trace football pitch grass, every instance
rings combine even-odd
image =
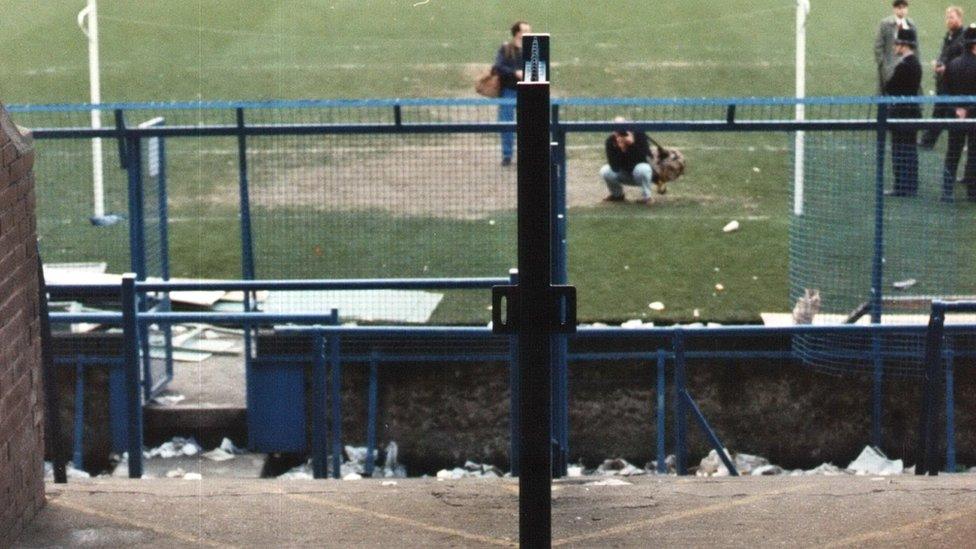
[[[717,2],[559,1],[486,2],[481,0],[381,1],[103,1],[99,3],[103,101],[161,101],[473,96],[473,78],[488,65],[514,19],[524,19],[553,36],[553,94],[564,97],[790,96],[793,92],[793,1],[779,0]],[[697,309],[702,320],[755,321],[760,311],[788,310],[790,136],[786,134],[681,134],[654,136],[686,152],[690,171],[655,208],[593,204],[569,210],[570,282],[578,286],[582,320],[690,320]],[[320,234],[327,259],[291,242],[280,242],[279,261],[305,266],[304,276],[377,276],[355,268],[364,261],[364,242],[350,240],[340,226],[357,225],[391,276],[503,276],[515,261],[514,247],[485,245],[485,224],[476,220],[393,221],[375,213],[324,215],[302,229]],[[0,45],[13,52],[0,67],[0,99],[6,103],[87,102],[87,50],[73,19],[85,2],[1,0]],[[871,95],[876,89],[872,47],[877,21],[890,11],[890,2],[814,1],[808,28],[808,94],[813,95]],[[236,277],[241,272],[236,208],[189,200],[174,207],[171,237],[174,276]],[[78,228],[41,243],[55,255],[80,260],[84,250],[95,250],[88,259],[109,259],[114,269],[126,261],[105,242],[124,240],[124,227],[95,230],[84,226],[90,205],[83,193],[68,199],[56,181],[38,181],[39,206]],[[207,162],[174,161],[169,167],[174,197],[209,193],[214,185],[234,185],[233,170],[208,171]],[[926,91],[933,86],[928,62],[937,51],[942,34],[942,5],[916,3],[910,13],[919,25]],[[447,298],[435,315],[436,322],[476,322],[487,319],[486,298]],[[598,166],[602,153],[597,135],[571,140],[570,159]],[[235,149],[232,140],[171,140],[170,149],[188,160],[194,147]],[[452,250],[439,252],[430,234],[448,234],[480,253],[460,260]],[[871,218],[872,205],[847,201],[853,217]],[[514,218],[500,215],[493,230],[514,232]],[[595,173],[570,173],[587,181],[569,184],[603,186]],[[743,228],[725,235],[721,227],[735,218]],[[290,217],[281,214],[273,219],[283,233]],[[416,261],[407,250],[423,250],[424,261]],[[665,311],[649,310],[652,301],[664,302]]]

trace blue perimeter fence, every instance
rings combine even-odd
[[[12,106],[8,110],[25,114],[37,140],[73,143],[98,139],[115,141],[124,178],[107,177],[108,210],[126,213],[91,222],[107,229],[70,226],[83,216],[76,211],[48,213],[40,199],[40,231],[49,241],[43,251],[48,261],[107,259],[113,269],[134,271],[138,281],[170,278],[170,230],[174,208],[189,216],[215,210],[217,216],[237,227],[241,278],[319,278],[310,274],[366,276],[381,270],[416,278],[418,269],[389,265],[374,254],[362,254],[371,267],[337,265],[316,245],[310,266],[267,243],[285,240],[309,247],[301,235],[327,228],[316,222],[328,212],[350,225],[349,212],[375,214],[394,223],[380,228],[401,235],[417,217],[424,219],[416,233],[423,239],[433,220],[495,216],[506,228],[480,248],[504,250],[492,258],[469,262],[481,272],[451,272],[459,263],[438,259],[431,245],[410,258],[426,273],[456,278],[500,271],[514,256],[513,210],[514,185],[472,210],[470,188],[424,195],[412,202],[395,193],[382,201],[342,202],[343,192],[355,194],[356,184],[375,194],[389,183],[366,180],[405,177],[411,182],[441,179],[450,187],[476,170],[489,171],[489,184],[515,177],[494,163],[495,145],[483,138],[516,129],[514,122],[494,122],[494,110],[509,100],[379,100]],[[602,135],[614,129],[613,115],[627,116],[631,128],[652,132],[784,134],[791,138],[798,132],[824,135],[865,134],[874,169],[871,195],[876,199],[865,278],[856,282],[873,325],[865,328],[796,329],[792,356],[829,370],[844,370],[838,364],[863,362],[875,374],[872,441],[880,445],[880,385],[885,371],[923,375],[922,328],[903,326],[897,333],[915,343],[891,350],[880,345],[884,310],[885,264],[893,260],[885,251],[886,134],[891,129],[971,128],[975,120],[891,119],[887,113],[893,104],[941,102],[947,98],[869,98],[753,99],[555,99],[552,112],[556,249],[554,283],[567,282],[566,236],[567,184],[575,168],[566,146],[569,134],[582,134],[592,150],[580,154],[589,164],[600,165]],[[166,179],[174,171],[164,143],[175,138],[206,138],[221,141],[230,148],[208,151],[195,147],[198,158],[218,157],[219,170],[196,169],[199,178],[219,180],[218,191],[233,196],[229,203],[213,204],[214,196],[193,196],[202,187],[191,185],[176,196]],[[355,185],[316,195],[315,182],[351,179],[348,169],[370,161],[370,155],[391,145],[390,138],[406,142],[398,152],[412,159],[375,174],[355,174]],[[168,330],[169,322],[139,322],[143,397],[150,398],[173,373],[169,349],[162,370],[154,366],[146,347],[151,323]],[[568,457],[566,346],[563,342],[557,373],[554,419],[556,446]],[[86,179],[86,148],[66,150],[51,180]],[[165,292],[159,299],[139,292],[137,314],[144,318],[173,313]],[[319,167],[303,164],[312,139],[332,139],[324,149],[340,151]],[[437,240],[450,256],[472,248],[459,229]],[[479,151],[472,167],[444,161],[455,152],[452,139],[463,139],[465,149]],[[114,113],[115,127],[91,129],[82,118],[95,109]],[[386,136],[364,156],[351,138]],[[791,297],[802,295],[804,270],[791,268]],[[65,204],[75,209],[87,201],[67,194]],[[286,151],[271,163],[261,159],[270,151]],[[363,227],[335,231],[342,241]],[[320,319],[334,318],[329,310],[306,312]],[[441,199],[445,211],[431,211],[426,205]],[[105,318],[54,314],[51,319]],[[301,300],[285,305],[286,310],[301,311]],[[263,312],[273,323],[289,316]],[[257,306],[245,298],[244,308],[250,315]],[[282,225],[294,231],[287,236],[274,232]],[[134,126],[126,120],[137,117],[148,121]],[[857,344],[844,346],[848,333]],[[436,139],[432,142],[409,142],[417,138]],[[439,160],[448,167],[434,173]],[[934,295],[953,294],[952,287]],[[229,149],[232,160],[221,160]],[[898,368],[885,364],[902,360]]]
[[[263,363],[249,363],[248,381],[268,382],[270,378],[253,377],[253,370],[261,365],[275,367],[291,362],[312,364],[310,403],[304,403],[304,384],[299,381],[285,399],[276,392],[272,403],[280,408],[287,399],[303,403],[297,413],[267,417],[268,410],[252,410],[257,386],[249,388],[249,433],[272,433],[267,451],[306,450],[282,446],[281,430],[305,441],[305,414],[310,418],[312,468],[316,478],[327,477],[327,459],[331,454],[333,478],[339,478],[342,442],[340,397],[343,362],[365,362],[369,364],[366,474],[371,475],[375,466],[378,368],[383,361],[509,361],[512,387],[511,411],[511,463],[517,463],[518,423],[517,383],[516,336],[499,336],[486,327],[339,326],[337,310],[326,315],[314,313],[281,314],[254,312],[229,313],[207,312],[202,313],[139,311],[140,296],[156,292],[217,289],[252,291],[295,288],[320,289],[359,287],[445,288],[496,285],[510,280],[324,281],[229,281],[205,283],[137,282],[134,274],[126,274],[120,287],[112,285],[49,286],[51,295],[84,291],[92,295],[120,297],[122,313],[49,313],[52,324],[94,322],[122,326],[124,357],[113,362],[121,381],[111,387],[113,433],[120,450],[128,452],[129,477],[142,477],[144,377],[140,359],[142,327],[151,324],[199,323],[275,327],[278,331],[309,334],[313,339],[312,354],[264,357]],[[934,448],[939,438],[933,425],[940,386],[945,386],[946,425],[946,470],[955,471],[953,359],[976,354],[944,348],[946,336],[973,333],[976,324],[945,325],[946,312],[976,311],[976,302],[957,303],[937,301],[932,304],[929,325],[847,325],[774,327],[756,326],[637,328],[582,327],[573,335],[559,337],[581,340],[610,337],[622,341],[662,338],[670,343],[652,351],[587,352],[566,354],[567,361],[617,360],[632,359],[656,361],[656,452],[658,473],[666,473],[666,362],[673,362],[673,441],[678,474],[687,474],[687,418],[690,413],[733,475],[737,472],[719,439],[701,413],[686,386],[685,360],[709,358],[791,358],[792,353],[768,351],[685,351],[688,340],[780,335],[796,336],[857,333],[878,336],[893,333],[916,333],[926,339],[925,384],[919,453],[926,460],[919,473],[936,473]],[[473,355],[469,352],[431,356],[410,356],[372,352],[361,355],[343,355],[343,339],[381,340],[393,337],[417,339],[457,339],[469,341],[494,341],[508,345],[509,353]],[[565,458],[554,463],[555,474],[565,475]],[[281,382],[279,370],[278,381],[267,386],[275,392],[289,385]],[[558,448],[558,430],[554,427],[554,444]]]

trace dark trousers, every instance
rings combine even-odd
[[[900,196],[916,196],[918,188],[918,154],[916,142],[917,130],[894,130],[891,132],[892,138],[892,164],[894,176],[894,194]]]
[[[933,107],[933,112],[931,118],[936,119],[952,119],[956,117],[955,108],[952,104],[936,103]],[[930,147],[935,145],[942,131],[942,128],[932,128],[925,131],[921,139],[922,144]]]
[[[968,129],[964,130],[950,130],[944,168],[943,187],[943,196],[951,198],[963,147],[967,146],[966,166],[964,173],[964,182],[967,187],[967,195],[970,200],[976,200],[976,129]]]

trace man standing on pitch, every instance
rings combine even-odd
[[[969,201],[976,201],[976,128],[971,126],[966,128],[950,129],[943,178],[943,188],[942,201],[952,202],[955,179],[963,147],[968,142],[967,160],[964,175],[964,182],[967,187],[967,196]],[[971,25],[963,32],[964,53],[949,63],[944,74],[947,95],[963,96],[976,95],[976,25]],[[957,119],[969,119],[976,116],[976,104],[968,102],[951,104]]]
[[[946,66],[954,59],[964,53],[964,46],[962,38],[963,32],[963,9],[957,6],[951,6],[946,9],[945,20],[947,31],[944,37],[939,57],[934,62],[934,75],[936,83],[936,94],[941,96],[946,94],[944,74]],[[942,128],[931,128],[924,133],[920,141],[919,146],[926,149],[933,149],[941,133]],[[932,118],[941,119],[955,117],[954,108],[946,103],[936,103],[933,108]]]
[[[884,86],[898,60],[893,48],[898,30],[902,28],[907,28],[917,32],[917,28],[914,22],[907,17],[908,11],[908,0],[894,0],[892,4],[893,14],[883,19],[880,23],[874,46],[874,52],[878,73],[879,93],[884,94]],[[917,45],[916,46],[916,54],[918,54]]]
[[[883,91],[886,96],[919,96],[922,68],[915,51],[917,44],[917,37],[914,29],[899,28],[893,48],[898,60],[893,69],[889,78],[885,81]],[[918,154],[916,142],[917,129],[896,128],[891,130],[892,140],[892,163],[894,175],[894,187],[890,195],[897,196],[916,196],[918,188]],[[890,105],[889,119],[908,119],[921,117],[921,106],[917,103],[899,103]]]
[[[495,61],[492,68],[501,78],[501,99],[516,99],[517,82],[523,79],[522,39],[524,34],[531,33],[531,27],[526,21],[515,21],[510,30],[512,37],[510,41],[502,44],[497,52]],[[511,166],[514,148],[515,132],[502,132],[501,137],[502,157],[501,166]],[[515,120],[515,105],[500,105],[498,113],[498,122],[510,122]]]

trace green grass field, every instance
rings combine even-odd
[[[390,97],[471,97],[473,77],[490,62],[513,19],[524,19],[553,36],[554,95],[566,97],[790,96],[793,92],[793,2],[788,0],[651,2],[635,1],[338,0],[334,1],[178,0],[103,0],[99,3],[103,101],[154,101]],[[760,311],[788,310],[790,139],[787,135],[682,134],[657,137],[686,151],[691,169],[658,208],[580,206],[570,209],[570,279],[580,290],[580,317],[585,320],[661,319],[688,320],[696,308],[704,320],[755,321]],[[501,275],[514,263],[514,250],[484,238],[484,224],[469,220],[394,222],[370,212],[303,221],[296,228],[316,237],[276,249],[275,261],[304,266],[306,276],[375,276],[351,266],[378,249],[394,259],[382,264],[392,276]],[[7,103],[84,102],[88,100],[87,45],[74,20],[84,1],[0,0],[0,46],[8,53],[0,67],[0,101]],[[233,277],[241,271],[234,205],[191,200],[234,182],[235,159],[198,150],[234,150],[233,140],[172,143],[170,173],[175,195],[192,198],[174,206],[172,236],[174,276]],[[878,20],[889,12],[890,2],[816,1],[808,28],[808,94],[813,95],[870,95],[876,90],[872,45]],[[83,189],[73,195],[57,184],[78,175],[64,173],[39,182],[41,214],[55,208],[66,227],[44,245],[57,256],[77,260],[106,258],[123,265],[124,229],[96,232],[83,224],[89,208]],[[936,54],[943,31],[941,4],[915,3],[910,13],[919,25],[924,65]],[[570,177],[583,178],[585,185],[602,186],[591,167],[600,163],[599,136],[573,136]],[[435,316],[439,322],[480,321],[488,316],[469,299],[447,300]],[[437,235],[449,234],[457,244],[481,251],[477,258],[461,260],[454,252],[437,250]],[[291,232],[287,214],[266,218],[267,231]],[[741,221],[742,231],[726,235],[720,229],[733,218]],[[512,231],[513,220],[499,215],[494,231]],[[115,209],[124,208],[121,179],[115,182]],[[663,301],[667,307],[662,313],[647,309],[650,301]],[[326,260],[308,252],[318,246],[331,251]],[[362,241],[350,237],[349,227],[362,227]],[[87,144],[78,143],[70,150],[83,156]],[[931,72],[926,72],[922,86],[932,88]],[[414,255],[396,253],[403,249],[421,250]]]

